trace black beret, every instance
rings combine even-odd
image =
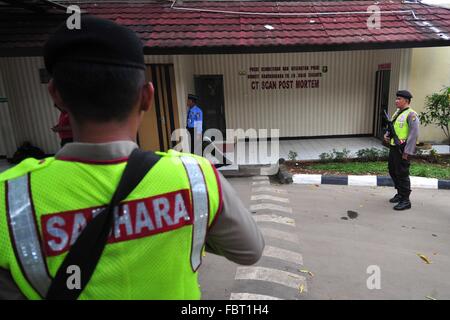
[[[195,101],[199,100],[198,99],[198,96],[197,96],[193,94],[188,94],[188,99]]]
[[[82,14],[80,20],[80,29],[68,29],[65,22],[61,25],[53,35],[49,38],[44,47],[44,60],[47,71],[51,74],[53,67],[57,62],[64,61],[86,62],[138,68],[145,70],[142,42],[134,32],[109,20],[102,19],[92,16]]]
[[[412,94],[409,91],[405,90],[399,90],[398,92],[397,90],[396,96],[398,97],[402,97],[406,99],[410,99],[412,98]]]

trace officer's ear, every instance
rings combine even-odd
[[[150,81],[143,86],[142,91],[141,101],[140,110],[145,112],[149,110],[151,106],[154,94],[154,88],[152,83]]]
[[[60,94],[56,87],[54,82],[51,78],[48,84],[48,91],[54,103],[55,107],[57,107],[60,111],[62,110],[66,111],[67,110],[62,99]]]

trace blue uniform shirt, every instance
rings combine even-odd
[[[187,128],[194,128],[196,127],[199,132],[202,132],[202,128],[203,116],[202,110],[196,105],[195,105],[189,109],[187,119]]]

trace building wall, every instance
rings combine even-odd
[[[279,128],[281,137],[370,134],[373,132],[373,108],[375,73],[379,63],[392,63],[391,84],[392,90],[397,89],[399,83],[400,63],[405,50],[374,50],[372,51],[322,52],[270,54],[216,55],[199,55],[194,57],[194,75],[222,74],[224,78],[225,112],[227,128]],[[292,89],[251,90],[251,80],[246,77],[251,73],[250,67],[304,66],[311,65],[327,66],[329,71],[320,78],[320,88]]]
[[[382,50],[376,51],[375,62],[376,69],[380,64],[391,63],[391,73],[389,93],[389,111],[391,114],[396,111],[395,101],[396,97],[396,93],[398,90],[407,88],[408,86],[410,71],[410,67],[411,49],[393,49],[389,50]]]
[[[227,128],[279,128],[282,137],[365,134],[372,134],[375,73],[379,64],[391,63],[392,69],[391,73],[390,108],[394,109],[395,93],[399,87],[411,82],[412,89],[415,85],[416,73],[422,74],[417,61],[422,50],[410,59],[411,49],[305,53],[223,55],[207,55],[145,56],[146,63],[174,63],[180,126],[185,127],[187,93],[194,92],[194,75],[222,74],[224,78],[225,110]],[[40,84],[39,69],[44,67],[43,57],[23,57],[21,58],[0,58],[0,67],[3,83],[0,79],[0,94],[5,93],[9,100],[5,110],[3,103],[1,134],[4,141],[5,130],[14,131],[8,143],[1,143],[0,156],[6,144],[10,154],[26,139],[48,153],[55,153],[59,147],[59,139],[50,129],[57,121],[58,114],[47,92],[47,84]],[[320,78],[320,88],[255,90],[251,90],[250,67],[294,66],[311,65],[327,66],[329,71]],[[450,70],[437,63],[427,76],[431,77],[439,70]],[[4,121],[8,116],[3,116],[7,108],[10,113],[11,121]],[[408,73],[410,65],[418,64],[412,73]],[[441,52],[439,59],[443,60],[445,52]],[[10,123],[10,128],[2,123]]]
[[[167,55],[145,55],[144,58],[145,63],[148,64],[166,64],[173,63],[173,56]]]
[[[186,127],[187,111],[186,109],[187,97],[189,93],[195,93],[194,76],[194,57],[189,55],[178,55],[174,57],[174,66],[176,82],[177,93],[177,97],[179,110],[179,121],[181,129]]]
[[[57,122],[58,115],[58,111],[53,107],[53,103],[47,91],[47,85],[40,82],[39,69],[44,67],[44,63],[42,57],[22,57],[18,58],[0,58],[0,69],[3,76],[4,86],[5,93],[9,100],[8,102],[12,125],[16,144],[15,149],[25,141],[29,141],[34,145],[42,149],[47,153],[53,153],[57,151],[59,147],[59,141],[57,135],[51,131],[51,127]]]
[[[413,96],[411,106],[418,112],[424,111],[425,97],[441,90],[445,86],[450,86],[450,47],[437,47],[433,48],[418,48],[412,49],[410,84],[409,88]],[[419,140],[425,142],[442,142],[446,139],[444,134],[441,129],[432,125],[430,126],[421,126]]]
[[[57,122],[58,114],[47,91],[47,84],[40,84],[39,69],[44,67],[43,57],[22,57],[20,58],[0,58],[0,96],[8,97],[8,103],[0,103],[0,156],[5,155],[10,157],[21,143],[28,141],[42,149],[49,154],[56,153],[59,148],[59,140],[57,136],[50,128]],[[149,64],[168,63],[174,63],[175,69],[178,103],[180,111],[180,124],[184,125],[186,116],[185,105],[187,93],[193,91],[193,62],[191,56],[145,56],[145,62]]]

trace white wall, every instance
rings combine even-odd
[[[174,57],[174,64],[175,74],[177,93],[177,97],[179,109],[179,121],[181,129],[186,127],[187,111],[186,109],[187,97],[189,93],[195,93],[194,72],[194,57],[189,55],[179,55]]]
[[[22,57],[20,58],[0,58],[0,68],[3,75],[4,87],[5,93],[9,100],[9,107],[12,125],[14,129],[15,135],[16,148],[25,141],[29,141],[34,145],[42,149],[47,153],[55,153],[59,147],[58,136],[50,129],[57,121],[58,114],[47,91],[47,84],[40,84],[39,69],[44,67],[44,65],[42,57]]]
[[[47,84],[40,84],[39,69],[44,67],[43,57],[22,57],[18,58],[0,58],[0,76],[0,96],[5,96],[9,99],[8,103],[0,103],[0,155],[8,154],[9,158],[21,143],[28,141],[42,149],[47,153],[56,153],[59,148],[59,140],[57,136],[50,128],[57,122],[58,114],[47,91]],[[179,56],[159,55],[157,56],[145,56],[145,62],[149,64],[156,63],[174,63],[174,67],[177,90],[177,96],[179,108],[180,125],[185,127],[186,107],[186,99],[188,92],[193,92],[194,88],[193,75],[193,57],[184,55]]]
[[[392,115],[396,108],[395,103],[396,96],[396,92],[401,89],[407,90],[409,86],[410,61],[411,53],[411,49],[392,49],[388,50],[376,50],[375,62],[374,66],[377,68],[379,64],[391,63],[391,76],[390,80],[389,101],[389,111]]]
[[[374,89],[375,73],[379,64],[391,62],[392,68],[391,72],[390,109],[394,109],[395,93],[400,87],[407,86],[410,81],[410,49],[398,49],[394,50],[384,50],[337,52],[226,55],[207,55],[145,56],[146,63],[174,63],[180,126],[185,127],[187,93],[194,93],[194,75],[222,74],[224,78],[225,112],[227,128],[279,128],[282,137],[335,135],[372,134]],[[40,84],[39,69],[44,67],[42,57],[27,57],[23,58],[0,58],[0,69],[3,76],[3,87],[0,80],[0,94],[8,96],[11,121],[5,120],[7,116],[2,116],[2,137],[8,136],[13,127],[15,134],[7,143],[0,143],[0,155],[5,144],[9,146],[9,150],[15,150],[21,142],[28,140],[48,153],[55,153],[59,147],[58,137],[49,129],[57,122],[58,111],[54,109],[45,84]],[[251,90],[251,82],[245,74],[249,74],[249,67],[282,66],[295,66],[297,65],[326,65],[329,71],[320,78],[320,88],[299,89]]]
[[[413,96],[411,107],[418,112],[424,111],[426,96],[440,91],[445,86],[450,86],[450,47],[436,47],[434,48],[418,48],[412,49],[412,56],[410,80],[410,89]],[[425,142],[442,142],[449,143],[442,130],[433,124],[428,126],[421,126],[420,131],[419,140]]]
[[[144,58],[144,62],[147,64],[166,64],[173,63],[173,56],[167,55],[145,55]]]

